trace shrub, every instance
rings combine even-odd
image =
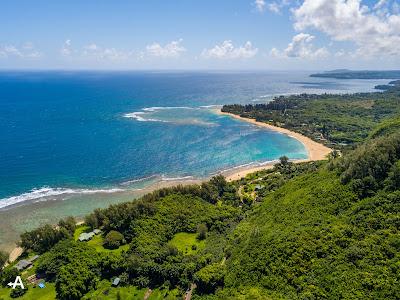
[[[198,233],[197,237],[199,240],[203,240],[205,239],[207,235],[208,229],[206,224],[200,224],[197,228],[197,233]]]
[[[219,287],[223,287],[224,283],[224,277],[226,273],[225,267],[219,263],[215,263],[205,267],[201,269],[196,273],[194,277],[198,287],[198,291],[201,293],[213,293]]]
[[[20,287],[18,287],[14,289],[10,292],[10,297],[13,298],[17,298],[22,296],[27,292],[28,288],[23,289]]]
[[[103,246],[106,248],[111,249],[116,249],[121,245],[124,243],[124,237],[120,232],[111,230],[107,235],[106,235]]]

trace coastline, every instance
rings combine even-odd
[[[308,153],[308,159],[302,161],[313,161],[324,160],[328,154],[332,151],[332,149],[324,145],[314,141],[312,139],[301,134],[284,128],[257,121],[253,119],[242,117],[234,114],[223,112],[217,109],[217,113],[221,115],[229,116],[233,118],[253,124],[257,126],[264,127],[287,135],[291,137],[296,139],[304,145]]]
[[[267,163],[254,166],[245,167],[241,168],[237,168],[237,170],[233,171],[229,171],[219,173],[221,174],[225,177],[228,182],[231,182],[245,177],[249,174],[260,171],[270,169],[272,169],[277,162],[275,161],[270,161],[272,162],[267,162]],[[298,159],[296,160],[290,160],[291,162],[296,163],[300,163],[310,161],[309,159]]]
[[[11,260],[15,260],[20,254],[17,245],[21,233],[32,228],[36,228],[45,224],[55,224],[62,218],[72,215],[77,221],[81,221],[85,215],[97,208],[105,208],[112,205],[124,202],[132,201],[146,194],[159,189],[180,185],[201,184],[204,180],[192,178],[194,179],[160,181],[152,184],[141,189],[128,190],[112,193],[102,193],[87,195],[83,195],[84,199],[78,195],[67,199],[62,196],[55,197],[51,197],[46,201],[28,201],[22,204],[12,206],[6,209],[0,209],[0,249],[9,253]]]
[[[222,112],[220,108],[211,110],[218,114],[228,116],[251,124],[269,129],[289,136],[297,140],[303,144],[306,149],[308,155],[307,159],[292,160],[292,162],[297,163],[311,161],[324,160],[326,157],[332,150],[324,145],[320,144],[301,134],[291,131],[287,129],[271,125],[266,123],[258,122],[253,119],[241,117],[240,116],[229,113]],[[245,166],[234,168],[216,173],[224,176],[229,181],[233,181],[241,179],[251,173],[267,169],[272,169],[276,162],[277,161],[272,161],[257,165],[251,164]],[[136,192],[121,192],[128,198],[132,200],[145,194],[164,187],[168,187],[180,184],[198,184],[209,179],[212,175],[203,179],[179,180],[174,180],[163,182],[158,182]],[[62,200],[54,201],[34,202],[26,205],[31,206],[31,209],[38,210],[53,206],[58,202],[60,203],[65,202]],[[14,249],[10,254],[10,261],[15,260],[19,255],[21,250],[8,244],[8,250]],[[25,205],[14,208],[23,215],[22,211],[25,211],[26,207]],[[82,215],[76,217],[78,219],[86,213],[82,211]],[[112,200],[106,204],[112,204]],[[6,211],[0,212],[0,216]],[[121,200],[114,203],[122,202]],[[15,234],[13,238],[17,238]],[[30,217],[25,216],[25,219]],[[47,220],[50,221],[57,221],[55,220]]]
[[[303,144],[306,149],[309,158],[305,159],[293,160],[293,162],[298,163],[312,161],[317,161],[326,159],[329,154],[331,153],[332,149],[322,144],[318,143],[307,137],[299,133],[280,127],[257,121],[253,119],[242,117],[231,113],[223,112],[222,112],[220,108],[212,110],[216,113],[220,115],[228,116],[235,119],[250,123],[257,126],[266,128],[289,136],[297,140]],[[272,162],[261,166],[256,166],[248,168],[244,168],[241,170],[226,175],[226,179],[229,181],[237,180],[251,173],[266,169],[271,169],[276,162]]]

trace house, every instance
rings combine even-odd
[[[31,266],[32,264],[33,263],[29,260],[22,259],[24,260],[20,260],[15,266],[15,268],[19,271],[21,271]]]
[[[29,259],[32,263],[37,260],[40,256],[38,255],[37,255],[33,256],[33,257]]]
[[[78,240],[82,242],[83,241],[88,241],[92,239],[95,234],[94,232],[91,232],[87,233],[81,233],[79,236]]]
[[[114,279],[112,283],[113,286],[118,286],[120,282],[120,278],[118,277]]]
[[[262,185],[256,185],[254,189],[256,191],[258,191],[264,188],[266,186]]]
[[[97,235],[101,233],[101,230],[97,229],[95,229],[91,232],[86,233],[82,233],[80,234],[78,239],[82,242],[83,241],[88,241],[92,239],[94,235]]]

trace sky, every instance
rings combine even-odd
[[[232,70],[325,70],[341,68],[356,69],[400,69],[400,0],[197,0],[4,0],[0,4],[0,69],[104,69],[127,70]]]

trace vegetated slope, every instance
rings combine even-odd
[[[395,134],[389,137],[383,137],[370,141],[346,157],[331,162],[317,171],[294,178],[275,192],[267,196],[248,218],[240,223],[232,236],[230,247],[231,255],[227,262],[224,289],[217,292],[218,298],[223,299],[233,298],[310,299],[326,298],[333,299],[400,299],[400,201],[400,134]]]
[[[386,119],[377,126],[374,129],[370,134],[370,138],[374,138],[380,136],[386,135],[397,132],[400,132],[400,116],[396,116],[398,117]]]
[[[48,282],[53,282],[58,299],[78,299],[98,293],[97,289],[111,288],[111,280],[119,276],[122,286],[135,286],[139,289],[158,288],[172,297],[170,293],[181,295],[195,280],[195,273],[207,265],[220,264],[225,256],[224,252],[228,235],[234,228],[241,218],[240,200],[232,183],[228,183],[222,176],[217,176],[201,185],[180,186],[158,190],[134,201],[111,206],[106,209],[98,209],[85,218],[86,228],[101,228],[104,241],[112,241],[99,246],[103,250],[98,252],[96,247],[92,247],[90,242],[79,242],[74,239],[76,232],[76,223],[70,218],[60,221],[57,227],[48,225],[21,235],[21,244],[27,253],[42,253],[35,265],[35,271]],[[189,251],[180,251],[171,242],[176,234],[184,233],[191,238],[196,235],[200,249],[194,248]],[[9,280],[19,274],[12,265],[0,273],[1,284],[5,287]],[[129,247],[117,252],[107,251],[110,243],[114,248],[129,243]],[[33,289],[26,291],[26,298],[33,293]],[[23,273],[23,280],[28,280]]]

